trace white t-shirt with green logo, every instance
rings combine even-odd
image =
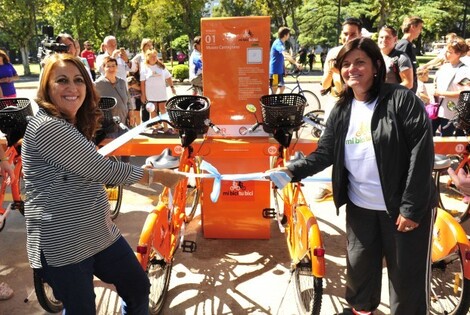
[[[353,100],[352,104],[351,115],[348,131],[345,142],[345,166],[349,172],[349,180],[348,195],[351,201],[356,205],[363,208],[377,210],[386,210],[382,189],[380,181],[371,132],[371,119],[377,100],[370,103],[366,103],[361,101]]]

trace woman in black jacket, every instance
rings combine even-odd
[[[319,141],[317,149],[305,158],[283,169],[294,181],[314,174],[333,164],[333,196],[337,209],[346,203],[347,261],[346,301],[352,306],[354,314],[371,314],[380,304],[382,268],[383,257],[388,269],[390,288],[390,308],[392,314],[423,315],[428,314],[430,254],[434,208],[437,204],[437,196],[432,178],[433,160],[434,153],[432,132],[428,117],[420,101],[413,92],[403,87],[384,83],[386,70],[380,48],[369,38],[358,38],[345,44],[338,55],[335,66],[341,73],[344,89],[327,122],[326,129]]]

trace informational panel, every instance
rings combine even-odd
[[[269,61],[270,39],[270,17],[230,17],[228,18],[205,18],[201,20],[204,95],[211,100],[211,120],[218,126],[223,128],[227,136],[242,136],[244,130],[256,122],[254,115],[246,110],[246,104],[255,104],[258,108],[258,117],[261,117],[261,111],[259,107],[259,100],[262,95],[269,94]],[[254,136],[268,136],[262,132],[261,127]]]

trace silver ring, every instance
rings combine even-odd
[[[409,231],[413,230],[413,227],[406,226],[404,229],[405,231]]]

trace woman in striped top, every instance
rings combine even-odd
[[[37,98],[39,111],[28,125],[24,138],[22,152],[26,192],[25,213],[27,232],[27,251],[31,267],[39,270],[43,278],[52,286],[55,296],[64,303],[67,314],[96,314],[93,281],[94,274],[105,282],[114,284],[123,301],[122,314],[148,314],[149,280],[139,264],[132,250],[116,226],[110,219],[107,197],[103,184],[125,184],[158,182],[171,188],[183,177],[175,172],[166,170],[144,169],[125,163],[115,163],[98,154],[91,139],[99,126],[100,112],[97,105],[99,97],[83,64],[78,58],[67,54],[55,54],[48,59],[41,78]]]

